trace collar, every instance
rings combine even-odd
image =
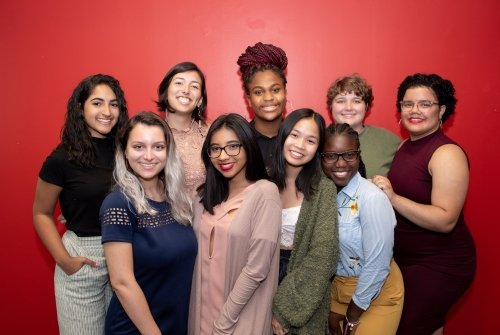
[[[351,199],[355,197],[358,189],[359,189],[360,181],[362,177],[361,177],[359,170],[351,179],[349,182],[339,193],[343,193]]]

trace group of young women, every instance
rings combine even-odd
[[[204,74],[194,63],[186,62],[173,66],[159,85],[157,107],[165,119],[152,112],[140,112],[129,119],[124,94],[115,78],[98,74],[82,80],[70,98],[60,144],[47,158],[40,171],[33,210],[35,228],[56,263],[55,284],[58,321],[61,334],[360,334],[442,334],[446,314],[471,284],[475,270],[475,248],[462,214],[468,183],[468,160],[463,150],[441,132],[441,125],[454,111],[456,101],[452,84],[436,75],[415,74],[406,78],[398,89],[397,107],[410,138],[401,144],[398,137],[381,128],[363,124],[373,101],[372,89],[358,74],[337,79],[327,91],[327,106],[335,123],[327,127],[321,114],[305,107],[285,114],[287,54],[275,45],[259,43],[248,47],[238,60],[244,90],[254,117],[251,123],[236,113],[221,115],[209,125],[206,120],[207,95]],[[53,217],[58,200],[66,223],[66,231],[61,239]]]

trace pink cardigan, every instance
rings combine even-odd
[[[256,182],[253,188],[249,191],[241,205],[229,229],[225,283],[225,303],[218,318],[214,324],[214,334],[251,335],[255,334],[272,335],[272,301],[278,285],[279,257],[279,243],[281,224],[281,203],[279,193],[275,184],[265,180],[261,180]],[[191,295],[188,335],[200,335],[200,294],[201,276],[198,260],[195,265]],[[201,218],[204,209],[198,197],[195,201],[195,215],[193,227],[198,238]]]

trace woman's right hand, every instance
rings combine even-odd
[[[65,218],[62,213],[57,217],[57,221],[63,225],[66,225],[67,222]]]
[[[58,263],[58,265],[69,277],[77,272],[86,264],[93,267],[98,267],[99,265],[98,263],[87,258],[78,256],[79,257],[68,257],[70,258],[64,261],[65,262]]]

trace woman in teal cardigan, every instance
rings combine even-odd
[[[283,213],[280,261],[280,284],[273,303],[273,330],[275,334],[306,334],[317,335],[326,333],[330,299],[330,280],[334,274],[338,258],[338,236],[335,186],[324,177],[321,171],[319,149],[323,146],[325,123],[322,116],[310,109],[300,109],[289,114],[281,124],[277,138],[278,152],[271,174],[271,179],[277,184],[280,191]]]

